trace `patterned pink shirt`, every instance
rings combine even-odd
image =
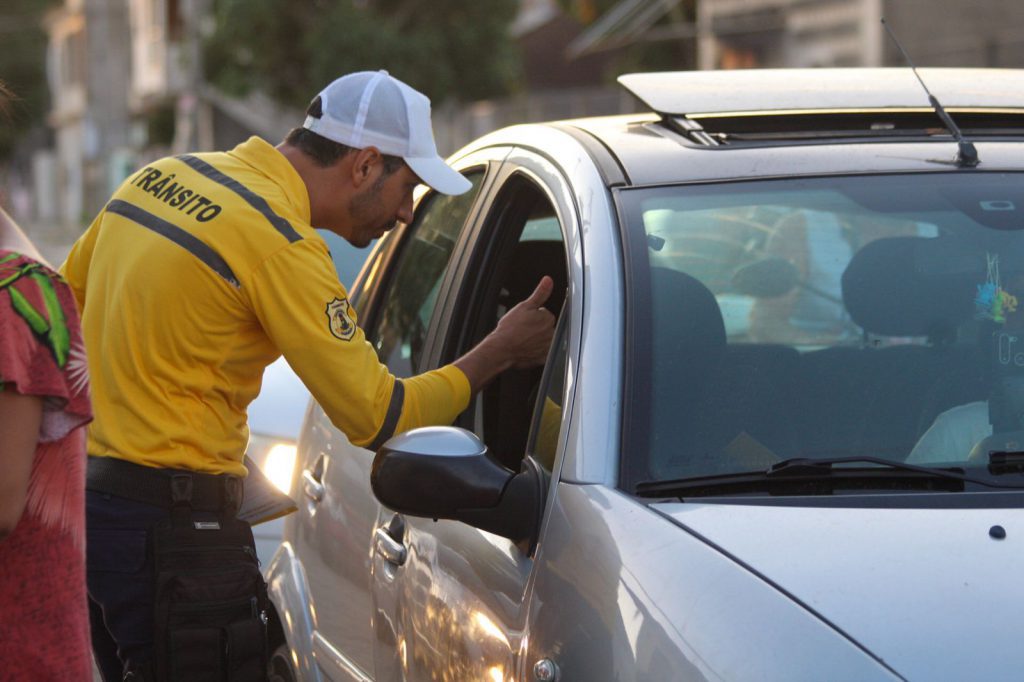
[[[0,545],[0,675],[4,680],[87,681],[92,679],[84,557],[84,482],[86,459],[84,425],[92,419],[88,393],[88,372],[83,351],[78,314],[71,291],[57,273],[28,257],[0,248],[0,389],[44,397],[44,411],[38,445],[33,462],[24,512],[13,532]]]

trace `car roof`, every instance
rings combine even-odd
[[[815,143],[753,145],[740,147],[707,147],[694,144],[661,123],[655,115],[569,121],[565,124],[595,137],[610,151],[626,177],[625,185],[653,185],[686,182],[756,179],[797,176],[842,175],[868,173],[933,172],[958,170],[953,162],[958,147],[949,135],[930,141],[868,140],[849,140]],[[981,161],[978,170],[1020,170],[1024,165],[1024,136],[1017,141],[977,142]]]
[[[538,126],[554,127],[576,136],[598,163],[615,164],[620,185],[652,185],[685,182],[755,179],[804,175],[956,171],[957,146],[910,69],[780,69],[632,74],[618,79],[655,110],[642,113],[513,126],[485,137],[479,144],[515,144],[528,148]],[[1024,69],[919,69],[920,75],[977,147],[982,161],[977,170],[1021,170],[1024,135]]]

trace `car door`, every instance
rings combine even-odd
[[[507,371],[476,396],[457,424],[475,432],[506,467],[518,471],[526,456],[535,459],[550,475],[561,429],[568,312],[572,301],[565,235],[577,235],[576,213],[563,178],[553,164],[538,155],[517,152],[518,162],[505,164],[488,197],[486,213],[454,272],[433,345],[436,365],[455,358],[490,331],[501,314],[531,293],[543,275],[553,276],[557,285],[548,306],[561,320],[559,341],[553,345],[545,369]],[[372,564],[377,678],[384,680],[508,680],[520,677],[528,587],[533,569],[536,543],[517,543],[459,522],[406,517],[381,506]]]
[[[373,452],[353,445],[331,423],[319,405],[313,405],[306,420],[299,485],[302,493],[291,536],[306,576],[312,621],[311,648],[316,667],[303,675],[333,680],[367,680],[373,677],[373,615],[370,591],[370,543],[379,515],[378,504],[368,485]],[[488,159],[470,158],[458,167],[472,183],[471,191],[456,197],[428,193],[418,202],[414,222],[384,238],[370,257],[353,292],[353,301],[367,338],[394,375],[405,378],[424,370],[424,343],[454,246],[472,223],[472,207],[487,179]]]

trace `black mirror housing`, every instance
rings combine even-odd
[[[546,474],[531,458],[524,458],[523,470],[516,473],[504,467],[489,454],[487,448],[473,433],[457,427],[423,427],[392,438],[383,445],[375,457],[371,472],[371,487],[378,501],[397,512],[418,517],[458,520],[480,529],[520,542],[535,538],[542,510]]]

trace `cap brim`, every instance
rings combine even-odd
[[[449,195],[461,195],[470,189],[472,185],[464,176],[447,165],[444,160],[438,157],[430,158],[404,158],[407,164],[423,182],[438,192]]]

